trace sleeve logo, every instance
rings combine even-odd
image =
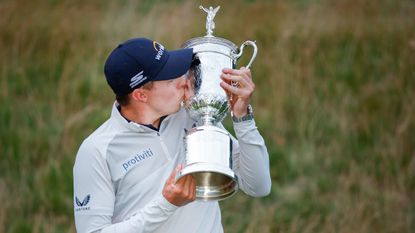
[[[81,202],[76,195],[75,200],[75,202],[78,207],[79,208],[75,208],[75,211],[89,210],[90,208],[91,207],[86,207],[90,201],[91,197],[91,196],[89,193],[83,200],[82,202]]]
[[[76,202],[77,206],[81,207],[85,206],[89,203],[90,199],[90,195],[88,194],[81,203],[78,198],[77,196],[76,198]]]

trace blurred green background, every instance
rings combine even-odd
[[[250,198],[241,192],[221,203],[225,232],[401,232],[415,232],[415,0],[296,0],[174,1],[124,0],[120,1],[98,0],[83,1],[77,0],[0,0],[0,232],[74,232],[72,194],[72,171],[75,155],[82,140],[108,117],[114,97],[103,76],[103,64],[110,51],[120,42],[132,37],[149,37],[161,42],[169,49],[176,49],[187,39],[205,35],[205,15],[198,6],[222,6],[215,18],[216,26],[215,35],[231,40],[238,45],[248,39],[257,41],[259,53],[252,70],[257,88],[252,100],[257,124],[265,139],[269,150],[273,185],[271,194],[265,198]],[[247,48],[240,64],[245,64],[251,51]],[[231,127],[228,119],[224,125]]]

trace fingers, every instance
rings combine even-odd
[[[194,177],[191,175],[187,175],[181,178],[176,182],[176,186],[180,187],[181,189],[181,193],[185,198],[189,200],[194,201],[196,196],[195,188],[196,186]]]
[[[235,96],[239,98],[245,99],[249,99],[253,92],[255,88],[255,84],[254,84],[251,79],[249,74],[248,76],[247,73],[241,73],[241,75],[238,75],[228,74],[225,73],[221,75],[223,82],[220,83],[221,87],[230,95],[228,96]],[[231,84],[236,83],[236,86]]]
[[[179,164],[173,171],[170,175],[166,181],[166,185],[167,184],[175,185],[176,181],[176,178],[178,171],[179,173],[182,168],[182,164]]]
[[[222,79],[229,84],[229,83],[233,82],[237,82],[241,88],[247,86],[251,88],[254,88],[254,83],[253,83],[250,70],[243,67],[242,68],[238,70],[232,69],[227,68],[223,69],[223,72],[221,76]]]
[[[231,85],[225,82],[221,82],[220,85],[227,93],[228,91],[228,95],[230,98],[232,94],[233,95],[239,98],[245,98],[249,97],[249,93],[248,93],[241,88],[239,88],[236,86]]]
[[[182,169],[182,165],[179,165],[170,175],[166,182],[162,192],[163,196],[171,203],[177,206],[182,206],[194,201],[196,197],[195,190],[196,185],[193,176],[189,175],[182,177],[176,181],[175,178],[177,173]]]
[[[227,94],[230,102],[231,110],[236,117],[239,117],[247,114],[247,107],[249,104],[251,95],[254,93],[255,85],[252,79],[251,73],[249,69],[243,67],[239,70],[224,68],[221,77],[223,81],[220,84]],[[237,85],[231,85],[235,83]]]

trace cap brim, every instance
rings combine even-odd
[[[161,70],[153,80],[155,81],[168,80],[177,78],[183,75],[187,72],[190,67],[192,60],[193,55],[193,51],[192,47],[187,49],[181,49],[177,50],[169,51],[169,56],[167,61]]]

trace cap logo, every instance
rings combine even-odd
[[[164,51],[164,46],[160,44],[157,42],[153,41],[153,45],[154,49],[158,52],[157,53],[155,57],[156,60],[160,60],[162,55],[163,55]]]
[[[132,88],[134,88],[139,84],[146,80],[147,78],[147,76],[143,76],[143,72],[145,71],[142,71],[140,72],[133,77],[131,78],[129,86]]]

